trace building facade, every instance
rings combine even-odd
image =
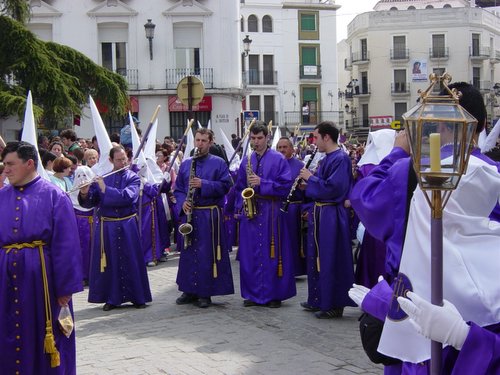
[[[435,73],[440,75],[446,71],[452,75],[454,81],[466,81],[477,87],[484,95],[490,117],[497,117],[497,96],[500,92],[498,65],[500,52],[500,18],[493,8],[471,7],[470,1],[462,0],[380,0],[372,11],[358,15],[348,26],[347,46],[342,50],[344,62],[343,81],[348,82],[342,94],[346,101],[344,108],[346,112],[347,129],[362,134],[368,130],[389,126],[394,121],[402,121],[401,115],[415,105],[418,98],[418,90],[425,90],[429,85],[429,74]]]
[[[193,107],[195,120],[206,126],[209,120],[217,136],[219,127],[227,135],[241,132],[243,122],[254,113],[258,113],[260,119],[291,131],[300,123],[311,126],[325,119],[343,123],[337,101],[338,81],[335,14],[339,6],[332,1],[304,0],[102,0],[30,0],[32,15],[27,27],[41,39],[67,45],[81,52],[97,63],[123,76],[127,79],[132,110],[144,129],[157,105],[161,105],[157,138],[162,139],[167,134],[180,139],[185,128],[188,115],[187,108],[176,95],[177,83],[188,74],[197,77],[204,83],[205,92],[202,101]],[[21,127],[19,118],[0,120],[0,131],[6,139],[16,138]],[[86,108],[78,126],[74,126],[78,136],[89,137],[94,133],[90,111]],[[110,132],[117,132],[128,120],[108,118],[105,122]],[[249,51],[244,52],[243,41],[247,36],[252,40]],[[58,125],[59,129],[74,125],[71,118],[67,123]],[[154,27],[154,36],[147,38],[146,31]],[[57,129],[45,129],[45,132],[57,133]]]

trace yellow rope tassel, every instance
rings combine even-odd
[[[320,259],[318,255],[317,258],[317,271],[320,272]]]
[[[220,261],[221,259],[221,250],[220,239],[221,241],[220,219],[221,212],[217,208],[217,239],[218,237],[217,252],[216,257],[217,261]]]
[[[51,362],[51,366],[52,368],[60,366],[60,354],[57,349],[56,347],[55,340],[52,330],[51,322],[47,321],[46,329],[46,333],[44,341],[44,352],[48,354],[50,354]]]
[[[283,275],[283,268],[282,259],[280,255],[278,265],[278,277],[282,277]]]
[[[216,278],[218,277],[217,268],[215,261],[213,264],[213,277]]]
[[[274,235],[273,235],[271,240],[270,257],[272,259],[276,258],[275,257],[275,248],[274,239]]]
[[[105,269],[107,265],[106,257],[104,252],[101,253],[100,266],[100,271],[101,273],[105,272]]]
[[[221,248],[220,243],[217,247],[217,261],[220,261],[221,259]]]
[[[305,258],[304,249],[303,250],[303,245],[301,245],[300,250],[300,256],[301,258]]]

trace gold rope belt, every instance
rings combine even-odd
[[[319,208],[326,206],[336,206],[339,204],[335,202],[315,202],[313,213],[314,233],[314,238],[317,254],[317,271],[320,272],[320,254],[318,240],[317,236],[319,229],[319,223],[321,220],[321,209],[319,212],[318,216],[318,220],[316,220],[316,209]]]
[[[39,239],[32,242],[16,243],[4,246],[1,248],[5,249],[7,254],[13,249],[18,250],[29,248],[33,249],[38,248],[40,259],[42,275],[44,295],[44,299],[46,323],[46,332],[44,340],[44,353],[50,354],[51,362],[51,367],[56,367],[60,366],[60,355],[56,347],[55,340],[53,333],[52,322],[52,313],[51,308],[47,274],[46,270],[45,259],[43,252],[43,246],[47,244]]]
[[[335,202],[315,202],[315,206],[321,207],[326,206],[335,206],[339,204]]]
[[[114,222],[126,220],[137,216],[136,212],[134,214],[124,217],[107,217],[101,216],[100,219],[100,248],[101,252],[100,265],[100,271],[101,273],[105,271],[105,267],[107,266],[106,256],[104,246],[104,222]]]
[[[217,265],[217,261],[221,261],[221,256],[220,233],[220,218],[221,214],[219,206],[215,205],[209,205],[205,206],[193,206],[193,209],[210,209],[211,222],[212,236],[213,262],[213,278],[218,278]],[[218,213],[217,218],[217,246],[215,246],[215,239],[214,220],[213,213],[215,209]]]
[[[278,200],[278,197],[273,196],[269,196],[259,195],[257,194],[254,196],[258,199],[269,200],[274,201]]]

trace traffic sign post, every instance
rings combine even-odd
[[[200,103],[204,96],[205,90],[203,83],[201,80],[194,76],[188,76],[181,79],[178,84],[176,92],[179,99],[183,104],[188,106],[188,118],[191,119],[193,118],[192,113],[192,107]]]
[[[257,120],[259,120],[259,111],[257,110],[250,110],[248,111],[243,111],[243,118],[245,122],[250,121],[251,121],[255,118]]]

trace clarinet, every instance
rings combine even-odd
[[[288,212],[288,208],[292,197],[298,185],[302,182],[302,177],[301,179],[298,175],[294,182],[288,195],[286,201],[285,201],[280,209],[281,211],[286,213]],[[318,149],[319,148],[315,148],[310,157],[305,167],[308,170],[315,156]]]

